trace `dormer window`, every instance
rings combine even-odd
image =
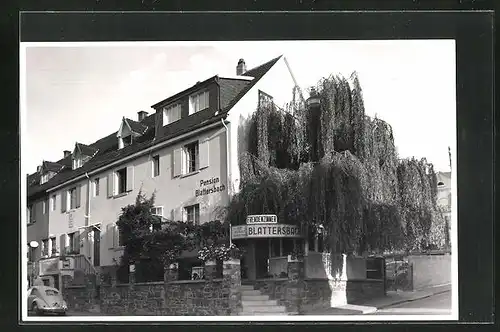
[[[128,136],[127,136],[123,138],[122,137],[124,147],[131,145],[133,141],[133,137],[134,136],[130,135]]]
[[[79,157],[75,157],[72,161],[72,169],[74,170],[82,166],[83,162],[82,164],[82,159]]]
[[[209,108],[209,92],[207,91],[203,91],[205,92],[198,93],[194,95],[190,96],[189,105],[189,113],[190,115],[203,110]]]
[[[44,175],[43,173],[40,180],[40,184],[44,184],[45,183],[49,181],[47,180],[49,180],[51,176],[50,175],[52,174],[48,173],[44,173]]]
[[[172,106],[166,107],[163,110],[163,126],[170,124],[177,121],[181,119],[181,104],[177,104]]]
[[[50,179],[56,175],[63,167],[63,165],[56,163],[48,161],[43,161],[42,165],[39,167],[38,172],[40,176],[40,185],[47,183]]]
[[[123,118],[119,129],[117,133],[118,143],[118,148],[121,149],[132,144],[134,142],[134,138],[139,137],[145,133],[148,127],[141,123],[125,118]]]
[[[119,149],[121,149],[132,144],[133,142],[133,135],[126,135],[128,136],[118,138],[119,142]]]
[[[81,143],[76,143],[72,155],[72,168],[73,170],[77,169],[81,167],[98,153],[98,149],[95,148]]]

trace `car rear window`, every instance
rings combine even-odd
[[[45,294],[48,296],[53,296],[58,295],[58,292],[55,290],[45,290]]]

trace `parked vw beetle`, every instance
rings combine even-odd
[[[61,293],[56,289],[52,287],[44,286],[35,286],[28,289],[28,311],[30,311],[37,315],[40,315],[46,313],[53,313],[63,315],[65,315],[67,311],[67,304],[63,299]]]

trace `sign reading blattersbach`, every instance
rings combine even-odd
[[[232,239],[255,238],[299,238],[304,237],[299,227],[294,225],[280,224],[275,224],[261,224],[241,225],[232,227],[231,235]]]

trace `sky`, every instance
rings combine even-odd
[[[438,171],[449,171],[448,145],[454,154],[456,150],[456,85],[455,44],[453,40],[393,40],[389,41],[270,41],[242,42],[72,43],[21,44],[21,162],[25,173],[33,173],[43,160],[56,161],[62,158],[64,150],[73,150],[75,142],[89,144],[118,130],[123,116],[136,120],[138,110],[153,112],[152,105],[205,79],[217,74],[234,76],[238,59],[244,58],[248,70],[283,54],[286,58],[298,83],[304,91],[332,73],[348,77],[353,71],[357,72],[362,87],[366,114],[379,117],[391,124],[399,157],[426,157]]]

